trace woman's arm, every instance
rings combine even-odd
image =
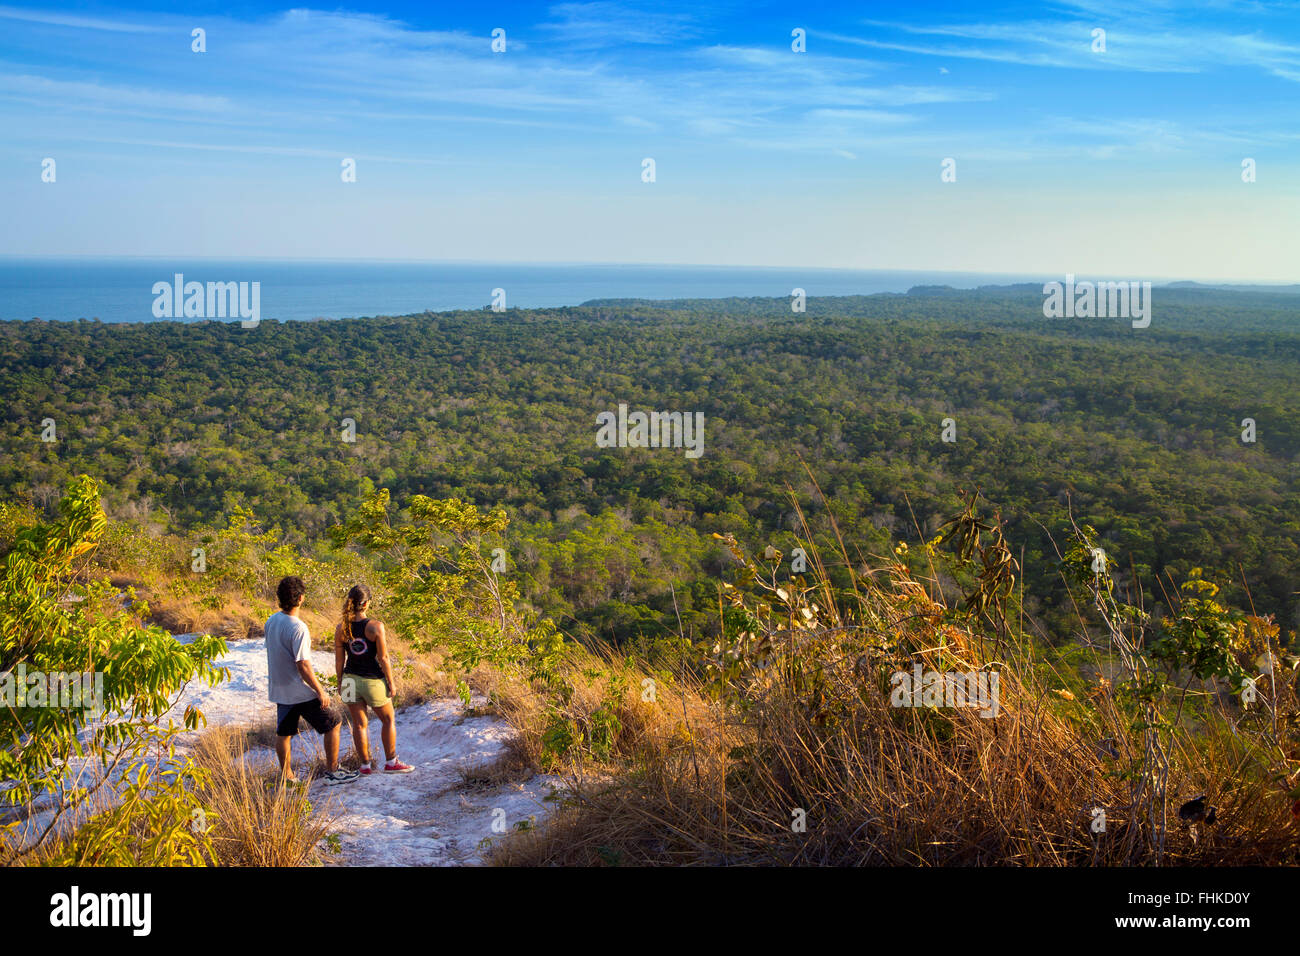
[[[381,622],[373,621],[367,629],[376,644],[376,658],[385,676],[388,691],[390,696],[395,693],[396,687],[392,671],[387,647],[385,627]]]

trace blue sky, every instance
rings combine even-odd
[[[679,263],[1098,274],[1123,277],[1300,280],[1300,4],[1263,2],[875,3],[602,3],[359,4],[322,10],[256,3],[124,4],[0,5],[0,212],[11,225],[0,238],[0,254],[305,257]],[[357,182],[340,181],[344,157],[357,160]],[[192,29],[205,29],[207,53],[191,52]],[[956,182],[940,182],[945,158],[956,159]],[[794,28],[806,30],[806,53],[791,51]],[[40,181],[46,157],[56,160],[56,183]],[[490,50],[494,28],[506,30],[506,52]],[[656,160],[656,182],[641,182],[645,157]],[[1257,163],[1257,182],[1242,183],[1241,163]],[[1093,52],[1093,29],[1106,30],[1106,52]]]

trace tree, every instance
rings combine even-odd
[[[48,843],[60,842],[54,859],[68,864],[201,862],[208,847],[195,788],[203,776],[188,760],[177,760],[172,741],[179,728],[159,723],[187,683],[196,678],[215,684],[224,674],[211,661],[226,650],[223,640],[209,635],[183,646],[162,628],[138,624],[144,605],[122,606],[116,589],[108,581],[84,582],[84,565],[107,526],[96,482],[85,475],[72,481],[53,522],[0,522],[18,524],[0,569],[0,688],[0,776],[12,784],[1,795],[6,804],[41,808],[32,819],[11,821],[0,828],[0,863],[15,863]],[[113,808],[85,821],[82,811],[92,806],[92,799],[109,782],[125,782]],[[196,729],[203,716],[190,706],[182,717],[185,729]],[[69,838],[70,824],[86,824]]]

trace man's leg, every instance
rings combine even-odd
[[[291,759],[291,737],[277,735],[275,749],[277,757],[279,761],[281,776],[287,779],[292,778]]]
[[[327,771],[332,773],[338,769],[338,758],[340,739],[340,723],[337,723],[323,735]]]
[[[323,706],[317,701],[313,701],[304,705],[303,714],[316,732],[320,733],[324,744],[326,763],[326,773],[332,777],[338,770],[338,756],[342,719],[330,708]],[[332,782],[341,782],[358,779],[358,773],[343,773],[344,780],[337,780]]]
[[[286,779],[293,779],[291,764],[291,743],[293,734],[297,732],[298,717],[293,707],[282,704],[277,704],[276,720],[277,724],[276,731],[277,735],[275,749],[280,766],[281,778]]]

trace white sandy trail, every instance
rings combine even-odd
[[[523,782],[502,787],[466,789],[458,769],[486,763],[501,755],[513,731],[505,721],[493,716],[465,717],[460,701],[446,698],[399,709],[397,721],[398,758],[417,769],[410,774],[385,774],[381,770],[354,783],[328,787],[319,778],[309,790],[313,804],[337,815],[331,830],[342,851],[325,854],[327,862],[339,865],[427,866],[470,865],[482,862],[484,843],[521,824],[541,821],[549,808],[546,799],[558,785],[558,778],[540,775]],[[189,703],[201,709],[209,726],[254,724],[274,718],[274,704],[267,700],[266,644],[260,639],[230,641],[228,654],[215,663],[229,670],[230,678],[214,687],[190,685],[171,712],[178,721]],[[304,724],[293,744],[293,760],[297,771],[312,766],[322,755],[320,737]],[[382,763],[380,722],[372,716],[368,731],[371,755]],[[274,753],[266,748],[252,748],[244,758],[261,766],[274,766]],[[313,665],[319,673],[333,673],[333,655],[313,650]],[[342,729],[341,756],[345,761],[354,751],[349,727]],[[487,703],[481,698],[470,701],[474,707]],[[178,641],[193,640],[193,635],[178,635]]]
[[[550,804],[544,802],[556,781],[542,776],[504,787],[467,789],[458,769],[484,763],[500,755],[513,731],[496,717],[463,717],[460,702],[442,699],[399,710],[397,722],[398,757],[417,769],[409,774],[386,774],[381,771],[354,783],[330,787],[319,781],[311,789],[312,798],[329,800],[342,815],[332,829],[342,845],[339,862],[355,865],[466,865],[480,862],[484,839],[491,839],[523,822],[541,820]],[[369,724],[371,756],[382,757],[378,720]]]

